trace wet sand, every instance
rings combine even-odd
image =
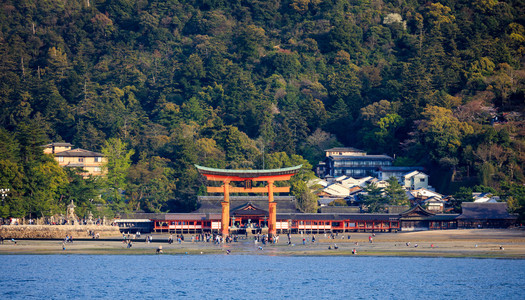
[[[0,254],[118,254],[123,255],[130,254],[156,254],[157,247],[162,246],[164,255],[169,254],[186,254],[190,255],[211,254],[226,254],[228,249],[232,255],[272,255],[295,256],[322,255],[352,255],[385,256],[455,257],[508,258],[525,259],[525,231],[516,229],[504,230],[455,230],[388,233],[376,233],[371,244],[369,240],[370,233],[347,233],[337,235],[334,240],[323,234],[315,234],[316,242],[311,244],[311,235],[293,234],[292,239],[292,245],[287,245],[287,238],[285,234],[280,236],[280,243],[269,245],[256,244],[251,236],[246,239],[241,239],[235,243],[216,245],[212,243],[198,242],[191,243],[191,234],[185,234],[186,241],[180,244],[176,242],[172,244],[166,244],[167,235],[153,235],[153,243],[144,243],[144,234],[141,239],[133,242],[133,247],[128,249],[123,241],[95,240],[78,240],[73,243],[66,243],[66,250],[62,250],[62,241],[54,240],[19,240],[16,245],[9,240],[5,240],[4,245],[0,244]],[[308,238],[306,245],[301,244],[303,237]],[[357,250],[357,254],[352,254],[353,249]],[[336,243],[339,249],[333,249]]]

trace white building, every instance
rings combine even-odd
[[[410,192],[413,196],[413,197],[421,199],[427,199],[433,197],[434,197],[438,199],[443,199],[443,195],[434,191],[424,188],[418,188],[420,189],[412,190]]]
[[[474,199],[473,203],[474,202],[479,203],[495,203],[499,202],[500,198],[499,196],[494,196],[490,193],[485,193],[474,192],[472,195]]]
[[[432,187],[428,185],[428,180],[429,176],[426,174],[420,171],[413,171],[404,175],[401,183],[405,188],[409,189],[414,190],[422,188],[427,189],[431,189]]]
[[[324,193],[331,196],[343,197],[343,198],[348,196],[350,195],[350,191],[349,188],[337,183],[335,183],[330,185],[329,185],[325,188],[323,190]]]

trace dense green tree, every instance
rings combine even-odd
[[[468,124],[464,122],[460,122],[452,113],[452,111],[444,108],[433,106],[428,106],[422,114],[424,118],[418,126],[419,129],[423,136],[423,143],[425,143],[428,149],[432,149],[429,154],[434,160],[439,161],[439,159],[449,156],[454,157],[457,153],[459,148],[462,144],[462,140],[465,136],[465,135],[473,133],[473,128]]]
[[[519,218],[519,222],[524,223],[525,221],[525,190],[524,186],[512,183],[505,182],[502,187],[503,193],[502,195],[508,204],[510,211],[518,214]]]
[[[388,185],[384,188],[385,197],[387,198],[389,204],[394,205],[407,205],[409,204],[408,197],[405,190],[399,183],[396,177],[392,177],[387,180]]]
[[[148,159],[142,159],[136,164],[130,167],[128,177],[130,183],[128,189],[128,193],[130,197],[129,204],[132,209],[143,210],[150,212],[159,212],[167,210],[167,203],[174,198],[174,191],[176,186],[174,181],[172,169],[167,168],[167,160],[159,157],[152,157]]]
[[[362,200],[364,207],[371,213],[384,211],[385,205],[389,202],[388,198],[383,195],[383,190],[374,183],[369,183],[363,189],[364,193],[360,197]]]
[[[67,176],[68,184],[63,188],[61,198],[62,196],[62,208],[65,209],[65,204],[69,204],[72,200],[76,206],[75,212],[78,217],[87,217],[90,211],[95,216],[99,216],[95,205],[101,202],[99,198],[100,192],[101,178],[95,177],[97,176],[84,177],[84,171],[80,168],[66,168],[65,171]]]
[[[107,160],[106,164],[104,166],[104,171],[107,172],[106,176],[107,194],[109,198],[119,202],[122,200],[122,193],[127,189],[127,182],[126,177],[128,176],[128,172],[131,165],[131,157],[134,153],[133,149],[129,150],[128,145],[119,138],[112,138],[106,141],[102,149],[102,152]]]

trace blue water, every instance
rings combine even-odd
[[[525,260],[450,258],[409,258],[387,257],[294,257],[242,255],[29,255],[2,255],[0,259],[2,270],[0,274],[0,299],[179,299],[337,299],[525,299]]]

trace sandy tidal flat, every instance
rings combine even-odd
[[[15,244],[9,240],[5,240],[4,244],[0,244],[0,254],[156,254],[156,250],[161,246],[163,254],[227,254],[240,255],[244,254],[271,255],[356,255],[379,256],[425,256],[448,257],[493,257],[525,259],[525,231],[516,229],[504,230],[454,230],[387,233],[378,233],[374,235],[367,233],[352,233],[338,234],[333,240],[329,235],[321,234],[315,234],[316,242],[312,244],[312,235],[293,234],[292,239],[292,245],[288,245],[286,235],[281,235],[279,244],[265,245],[254,242],[253,236],[241,239],[236,243],[216,245],[214,243],[198,242],[190,243],[191,235],[185,234],[186,242],[166,244],[167,235],[154,235],[153,243],[145,243],[144,236],[139,240],[135,240],[131,248],[121,241],[97,240],[80,240],[64,244],[58,240],[20,240]],[[303,238],[308,241],[303,246]]]

